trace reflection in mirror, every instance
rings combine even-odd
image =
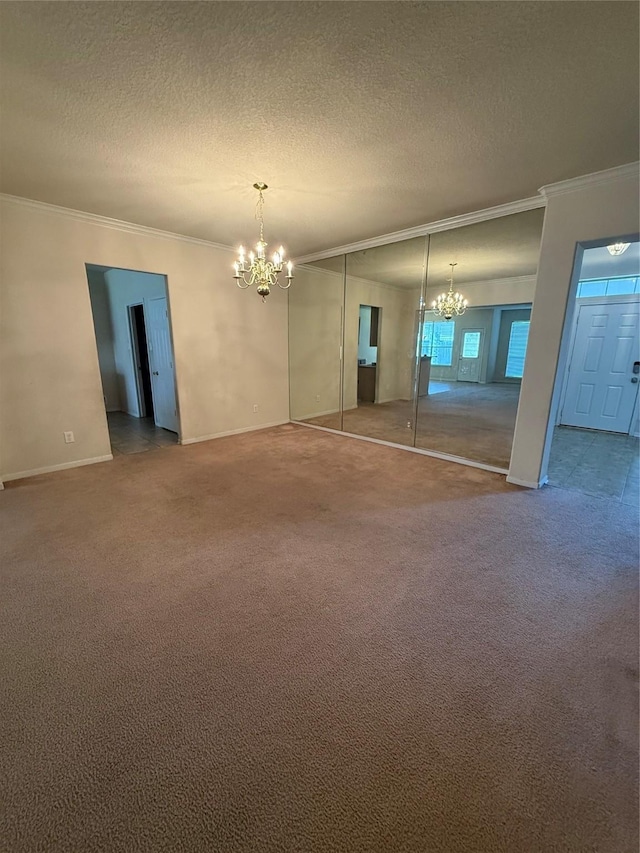
[[[341,370],[340,355],[342,343],[342,318],[344,295],[344,255],[298,266],[294,285],[289,292],[290,419],[334,429],[341,429]]]
[[[420,338],[420,369],[416,446],[506,469],[509,465],[521,380],[523,375],[544,211],[537,209],[434,234],[430,237],[424,319]],[[469,306],[463,314],[447,320],[429,310],[438,294],[448,289],[452,263],[456,263],[454,288],[468,300]]]
[[[349,254],[346,259],[343,402],[343,431],[401,444],[413,445],[415,428],[415,382],[420,300],[425,264],[426,237],[419,237]]]

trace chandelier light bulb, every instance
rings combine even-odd
[[[234,278],[240,288],[245,289],[255,284],[257,292],[264,301],[270,293],[270,288],[276,285],[282,289],[289,289],[293,276],[293,265],[291,261],[287,261],[286,283],[281,283],[279,276],[282,272],[285,261],[285,251],[283,246],[273,253],[271,261],[267,260],[267,243],[264,238],[264,227],[263,212],[264,202],[263,191],[267,189],[267,184],[260,182],[253,185],[259,195],[256,210],[256,218],[260,224],[260,235],[256,247],[257,256],[253,251],[249,252],[249,265],[245,266],[245,258],[244,249],[241,245],[238,252],[238,261],[234,263]]]
[[[468,306],[468,300],[463,297],[461,293],[457,292],[453,293],[453,283],[454,267],[458,264],[450,263],[451,271],[451,276],[448,280],[450,284],[448,292],[441,293],[432,303],[432,309],[434,313],[442,317],[446,320],[450,320],[455,316],[459,316],[463,314]]]

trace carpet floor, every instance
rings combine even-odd
[[[311,429],[291,425],[200,444],[116,457],[113,462],[11,482],[0,496],[1,552],[0,849],[11,853],[215,851],[221,853],[376,853],[593,851],[625,853],[638,850],[637,798],[638,560],[637,511],[632,507],[559,489],[522,490],[507,484],[501,476]]]
[[[396,400],[379,404],[360,402],[356,408],[308,419],[307,423],[405,445],[417,447],[508,469],[510,460],[520,387],[516,384],[494,383],[486,385],[453,382],[448,391],[422,397],[418,401],[417,426],[414,439],[413,423],[415,416],[414,405],[411,401]]]

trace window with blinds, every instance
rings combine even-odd
[[[424,322],[421,350],[421,356],[431,356],[431,362],[432,366],[451,366],[452,360],[453,345],[455,333],[455,321],[451,321],[433,322]]]
[[[523,376],[529,332],[530,320],[524,321],[514,321],[511,326],[505,374],[506,378],[522,378]]]

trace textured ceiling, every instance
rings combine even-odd
[[[266,209],[267,235],[298,255],[535,194],[540,185],[636,160],[638,140],[638,5],[634,2],[372,2],[87,2],[0,2],[2,123],[0,189],[9,193],[228,244],[249,241],[255,236],[253,182],[262,179],[270,185]]]

